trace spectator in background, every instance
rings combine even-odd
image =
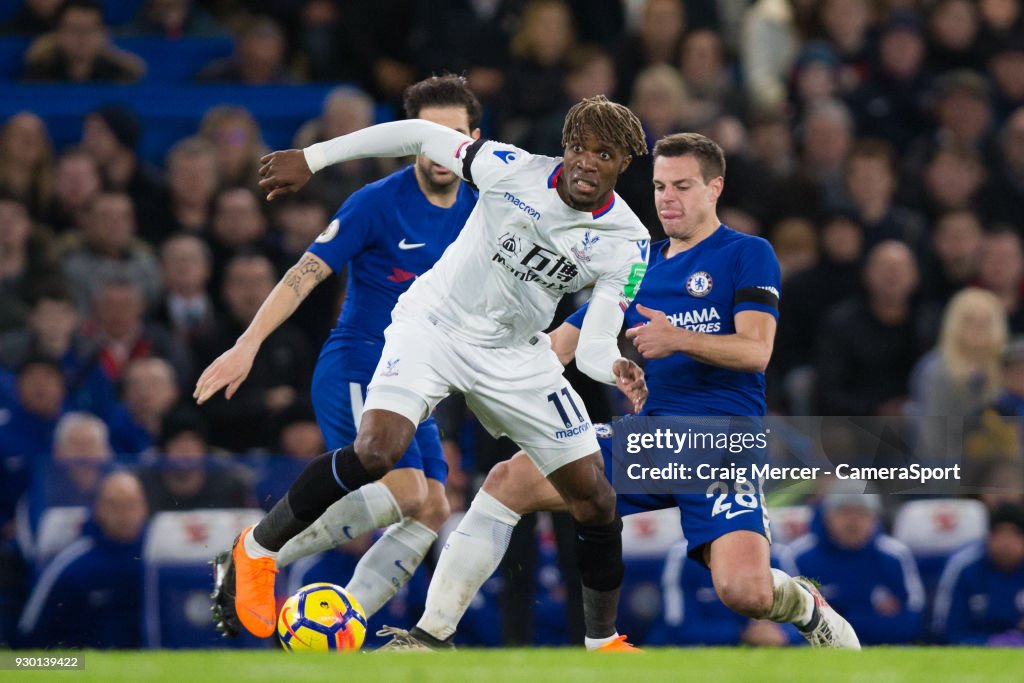
[[[800,49],[799,7],[788,0],[756,0],[744,13],[740,39],[740,60],[745,76],[746,89],[753,108],[758,111],[779,113],[784,109],[787,99],[786,82]]]
[[[990,513],[988,538],[962,550],[950,558],[943,572],[936,595],[933,627],[936,634],[943,642],[960,645],[1024,646],[1024,605],[1019,597],[1024,589],[1024,505],[1009,503],[1000,506]]]
[[[214,61],[202,68],[196,78],[198,82],[209,83],[237,83],[256,86],[286,84],[294,81],[288,70],[286,63],[287,42],[282,28],[270,17],[255,17],[245,22],[241,30],[235,33],[235,48],[233,56]]]
[[[861,278],[861,263],[864,252],[864,229],[848,215],[837,214],[824,221],[820,237],[821,254],[817,264],[789,278],[786,283],[786,295],[780,301],[780,317],[788,321],[778,330],[767,383],[771,403],[777,405],[781,402],[792,415],[813,415],[815,343],[824,318],[833,306],[859,293]]]
[[[534,122],[554,113],[560,106],[567,56],[574,49],[575,35],[570,9],[564,0],[529,0],[523,9],[518,28],[511,42],[512,57],[507,70],[503,93],[501,129],[500,138],[514,144],[523,144],[530,134]]]
[[[188,36],[213,36],[223,34],[224,30],[202,7],[198,7],[194,0],[146,0],[139,9],[136,19],[127,29],[129,34],[162,37],[166,39],[173,40]]]
[[[977,215],[969,209],[954,209],[940,215],[932,228],[931,242],[924,268],[922,295],[927,304],[943,309],[955,293],[977,280],[983,240],[983,229]]]
[[[837,97],[839,93],[839,85],[840,63],[834,47],[826,41],[816,40],[806,43],[800,52],[794,66],[790,91],[791,116],[796,120],[803,118],[808,109],[820,102],[825,102]]]
[[[837,53],[841,66],[838,75],[838,86],[840,94],[846,94],[854,90],[868,78],[871,54],[873,47],[874,9],[867,0],[824,0],[819,6],[819,14],[824,38],[832,44]]]
[[[220,394],[204,404],[204,414],[210,426],[214,445],[236,452],[265,447],[273,441],[273,416],[282,412],[308,391],[314,355],[310,352],[308,343],[294,327],[285,322],[267,338],[256,358],[247,380],[229,401]],[[213,333],[199,349],[200,367],[205,367],[226,349],[230,348],[247,327],[278,280],[271,263],[263,254],[243,253],[233,257],[225,267],[223,296],[229,315],[221,317],[217,322]]]
[[[18,199],[25,205],[35,220],[45,220],[53,192],[54,158],[53,145],[45,124],[37,115],[29,112],[20,112],[7,119],[0,134],[0,191]]]
[[[146,226],[146,231],[143,236],[152,244],[159,245],[169,236],[179,232],[205,233],[210,223],[213,199],[219,186],[217,154],[215,148],[204,138],[194,136],[177,141],[167,154],[167,182],[168,192],[163,197],[164,201],[152,223]]]
[[[33,227],[27,208],[20,200],[0,194],[0,304],[0,332],[20,328],[26,321],[30,305],[36,294],[49,282],[60,277],[60,271],[55,260],[51,241],[42,229]]]
[[[213,273],[211,285],[213,291],[218,291],[223,281],[226,263],[235,255],[244,251],[256,251],[265,255],[275,255],[268,239],[268,219],[263,212],[260,199],[253,190],[242,186],[229,186],[219,191],[214,199],[210,233],[208,238],[213,260]],[[278,259],[272,258],[272,262]]]
[[[12,18],[0,27],[0,33],[23,36],[36,36],[52,30],[56,27],[58,12],[63,4],[63,0],[24,0]]]
[[[916,252],[922,247],[925,234],[924,218],[919,213],[895,202],[898,180],[894,150],[886,143],[871,139],[861,139],[852,146],[845,163],[845,187],[848,197],[849,207],[864,227],[868,248],[884,240],[893,239],[904,242]]]
[[[926,77],[924,66],[926,48],[919,20],[915,14],[907,10],[892,11],[882,28],[878,40],[876,62],[872,75],[846,98],[857,123],[857,129],[862,136],[883,139],[902,154],[917,135],[924,129],[926,121],[924,99],[926,88]]]
[[[806,219],[798,217],[790,217],[782,220],[772,227],[770,241],[779,261],[782,281],[787,286],[790,278],[813,267],[818,260],[818,237],[814,225]]]
[[[786,217],[799,216],[816,220],[819,216],[816,188],[813,181],[799,173],[794,150],[794,139],[786,118],[778,113],[756,113],[749,125],[748,141],[742,154],[727,157],[727,166],[731,181],[724,189],[720,204],[737,207],[771,225]]]
[[[495,0],[491,2],[468,2],[464,0],[417,0],[416,30],[414,34],[414,48],[415,60],[423,72],[438,74],[446,73],[465,74],[470,89],[485,103],[489,103],[500,94],[504,81],[509,55],[510,30],[521,0]],[[602,93],[610,96],[612,91]]]
[[[108,427],[101,419],[92,414],[81,412],[70,412],[61,417],[54,430],[51,463],[53,467],[51,474],[44,487],[45,497],[41,502],[45,505],[89,505],[96,493],[105,470],[111,463],[114,455],[110,444]]]
[[[815,103],[810,107],[801,124],[802,132],[801,175],[815,186],[820,207],[840,207],[845,196],[844,183],[844,165],[853,142],[853,121],[847,106],[836,100],[823,100]]]
[[[374,123],[374,100],[363,91],[351,86],[341,86],[331,90],[325,98],[320,116],[304,124],[296,134],[293,146],[299,149],[368,127]],[[376,159],[360,159],[333,165],[316,174],[302,191],[316,197],[331,214],[354,192],[366,184],[385,175],[386,162]]]
[[[149,247],[136,238],[136,217],[131,199],[127,194],[116,192],[102,192],[94,198],[83,218],[82,229],[75,239],[69,240],[70,247],[61,259],[65,278],[78,296],[80,308],[85,311],[102,281],[113,278],[128,280],[138,285],[147,305],[155,304],[160,292],[159,267]]]
[[[987,45],[992,44],[992,41],[1004,38],[1016,31],[1020,31],[1022,27],[1022,9],[1019,0],[980,0],[978,7],[981,26],[982,44]]]
[[[990,87],[985,78],[975,71],[960,68],[942,74],[935,79],[934,131],[919,138],[910,149],[909,170],[916,171],[921,168],[923,160],[929,159],[937,148],[952,147],[967,150],[980,156],[983,164],[993,159],[992,138],[994,120],[990,100]]]
[[[242,107],[231,105],[221,105],[211,109],[204,115],[200,125],[199,135],[211,143],[216,151],[218,176],[222,186],[242,185],[252,187],[257,187],[259,159],[266,151],[258,124],[249,111]]]
[[[1024,334],[1024,245],[1019,234],[1011,226],[995,226],[982,240],[978,285],[994,293],[1002,303],[1007,314],[1011,333],[1016,334]]]
[[[96,362],[95,350],[89,340],[79,333],[80,318],[74,299],[62,282],[50,282],[35,296],[26,328],[0,335],[0,366],[18,367],[31,356],[42,356],[57,363],[63,375],[66,386],[67,403],[75,409],[88,411],[100,415],[108,415],[117,401],[116,389]]]
[[[677,63],[683,36],[686,30],[685,8],[682,0],[645,0],[638,32],[627,36],[615,51],[615,62],[617,67],[618,101],[627,101],[634,92],[634,81],[639,73],[647,67],[658,65],[672,65]]]
[[[679,69],[689,96],[689,118],[697,125],[705,125],[721,116],[728,115],[744,118],[746,111],[744,94],[739,88],[729,70],[721,37],[714,31],[706,29],[691,31],[684,38],[679,59]]]
[[[15,489],[13,497],[4,499],[0,504],[7,510],[7,518],[13,514],[13,508],[28,482],[28,464],[40,457],[44,457],[52,451],[53,437],[58,420],[65,410],[66,388],[63,376],[57,363],[45,356],[30,356],[24,360],[18,369],[16,379],[14,403],[3,410],[5,419],[0,426],[0,457],[25,462],[26,468],[15,468],[23,471],[24,478]]]
[[[793,568],[789,572],[794,575],[829,577],[828,582],[820,586],[821,593],[837,611],[844,615],[857,632],[863,644],[904,644],[913,642],[921,636],[925,594],[914,558],[903,543],[883,533],[881,523],[882,501],[877,493],[861,493],[863,483],[847,487],[837,486],[825,498],[811,525],[811,533],[799,538],[791,544]]]
[[[847,300],[830,310],[817,337],[817,396],[821,415],[867,416],[876,415],[901,415],[908,392],[907,382],[914,364],[931,343],[930,325],[914,300],[919,281],[917,265],[913,254],[905,244],[891,240],[880,243],[869,252],[863,271],[864,296]]]
[[[25,58],[25,79],[29,81],[53,81],[78,83],[111,81],[125,83],[137,81],[145,71],[145,63],[136,56],[118,49],[111,43],[108,27],[104,25],[102,4],[96,0],[65,0],[57,15],[55,30],[40,37],[30,46]]]
[[[923,171],[921,178],[925,193],[921,207],[932,221],[942,213],[953,209],[968,208],[977,212],[984,222],[989,222],[998,208],[998,199],[992,197],[985,185],[986,170],[981,158],[976,152],[964,147],[953,145],[944,145],[935,150]]]
[[[931,70],[937,73],[965,67],[975,69],[981,68],[983,61],[981,47],[978,42],[979,34],[979,20],[976,4],[968,0],[939,0],[931,6],[928,21],[929,36],[928,63]]]
[[[1024,34],[1012,35],[997,41],[989,53],[987,74],[993,86],[994,104],[994,114],[997,122],[1001,124],[1011,112],[1024,104]]]
[[[210,508],[238,508],[252,506],[252,497],[248,485],[236,471],[220,465],[210,459],[205,424],[192,408],[183,407],[166,414],[159,436],[160,458],[155,465],[144,470],[141,476],[149,505],[153,512]]]
[[[214,302],[208,292],[212,265],[212,257],[208,244],[193,234],[180,233],[165,240],[160,251],[163,293],[152,318],[170,331],[180,343],[190,348],[212,330],[216,313]]]
[[[927,419],[935,416],[958,417],[978,415],[999,396],[1003,383],[1001,362],[1008,338],[1006,314],[998,298],[990,292],[970,286],[952,297],[943,315],[940,334],[936,347],[918,361],[911,378],[911,398],[917,408],[915,412],[923,417],[919,432],[918,453],[927,458],[941,458],[952,456],[948,451],[948,428],[946,420]]]
[[[54,191],[49,213],[46,223],[60,234],[76,227],[80,228],[84,222],[84,214],[94,199],[102,190],[102,182],[97,164],[91,155],[80,147],[72,147],[63,151],[57,160],[54,175]]]
[[[1024,337],[1019,336],[1012,339],[1007,345],[1002,358],[1003,389],[1001,394],[994,403],[995,410],[1001,415],[1009,417],[1024,417]]]
[[[125,472],[115,472],[106,476],[99,485],[91,517],[83,529],[83,536],[66,548],[53,559],[36,582],[19,622],[19,631],[25,645],[35,647],[75,647],[128,649],[142,647],[141,622],[143,572],[142,543],[149,512],[140,482],[135,475]]]
[[[996,222],[1018,223],[1024,212],[1024,106],[1012,111],[999,134],[999,158],[994,168],[994,190],[986,198],[990,203],[985,212]]]
[[[137,117],[131,110],[119,105],[108,105],[95,110],[85,117],[81,146],[96,160],[107,191],[126,193],[131,199],[142,237],[150,241],[158,240],[160,235],[153,229],[160,219],[160,213],[167,190],[165,181],[160,170],[140,159],[136,151],[141,135],[141,126]]]
[[[156,445],[164,418],[175,406],[180,396],[179,383],[172,366],[164,358],[139,358],[131,362],[126,372],[123,389],[124,405],[114,412],[108,420],[111,444],[115,452],[120,455],[139,455]]]
[[[169,360],[180,378],[191,378],[190,351],[177,345],[169,333],[157,324],[144,322],[145,306],[139,286],[130,279],[115,277],[103,281],[96,289],[92,301],[91,318],[83,326],[83,333],[91,343],[99,366],[110,382],[119,387],[129,363],[134,359],[156,356]]]

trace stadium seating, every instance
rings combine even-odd
[[[151,520],[143,554],[146,567],[143,586],[143,625],[145,646],[162,648],[267,647],[273,644],[272,640],[262,641],[246,634],[234,640],[225,640],[216,631],[210,615],[211,558],[219,551],[230,547],[239,530],[259,520],[263,513],[257,509],[236,509],[232,510],[203,510],[159,513]]]

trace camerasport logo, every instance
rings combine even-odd
[[[517,279],[526,282],[534,282],[547,289],[557,292],[569,291],[573,280],[579,273],[578,267],[567,257],[530,241],[531,248],[524,247],[524,240],[509,233],[505,233],[498,240],[499,250],[492,257],[492,261],[501,266]],[[519,257],[525,250],[525,255]]]

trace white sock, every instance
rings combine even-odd
[[[605,638],[595,638],[585,637],[585,645],[587,650],[596,650],[604,645],[613,641],[619,637],[619,634],[616,632]]]
[[[364,609],[365,614],[368,619],[388,602],[413,575],[437,537],[436,533],[423,524],[412,518],[405,518],[401,523],[390,526],[382,537],[373,544],[360,560],[346,589],[352,594]]]
[[[253,559],[268,557],[276,560],[278,556],[278,552],[268,550],[256,541],[254,532],[255,526],[253,530],[243,536],[243,549],[248,556]]]
[[[814,607],[814,600],[811,594],[794,581],[786,572],[775,568],[771,569],[773,581],[773,604],[766,618],[779,623],[795,623],[798,627],[808,624],[812,619]]]
[[[428,590],[425,611],[417,626],[436,638],[444,640],[450,637],[479,589],[496,570],[507,549],[514,526],[518,523],[520,516],[486,492],[480,490],[458,526],[447,539]]]
[[[390,525],[401,520],[401,510],[388,487],[378,481],[363,486],[334,503],[312,524],[287,542],[281,549],[277,561],[279,567],[287,566],[299,559],[340,545],[370,531]]]

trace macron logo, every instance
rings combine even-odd
[[[538,220],[541,218],[541,213],[537,210],[524,202],[514,195],[508,192],[504,192],[504,199],[512,204],[521,210],[533,219]]]
[[[496,150],[492,153],[504,163],[507,164],[516,160],[517,156],[514,151],[504,150]]]

